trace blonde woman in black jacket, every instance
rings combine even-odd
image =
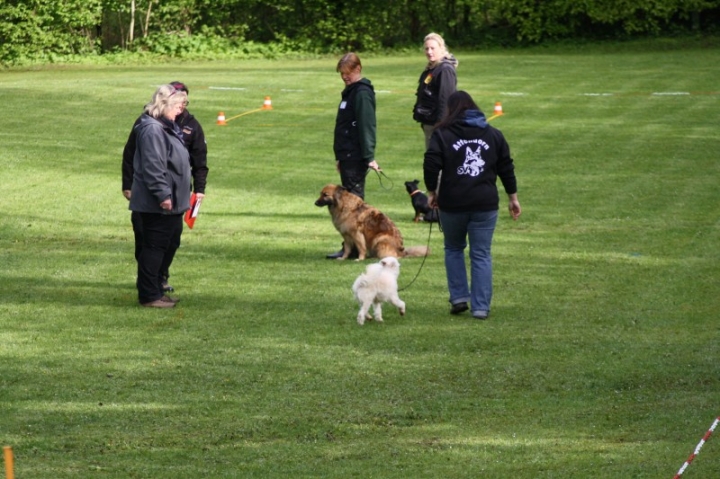
[[[459,314],[467,310],[469,302],[473,318],[486,319],[490,312],[492,293],[492,269],[491,246],[499,208],[499,198],[496,181],[499,176],[508,197],[508,207],[512,217],[515,221],[521,213],[513,162],[508,144],[500,131],[488,124],[484,115],[467,92],[459,91],[449,96],[448,103],[448,114],[433,132],[424,159],[424,179],[429,192],[429,202],[439,207],[441,224],[444,236],[445,264],[452,314]],[[468,240],[472,283],[468,285],[464,253]]]
[[[447,102],[450,95],[456,91],[457,87],[456,69],[458,65],[457,59],[448,51],[443,38],[438,33],[429,33],[424,40],[424,50],[428,63],[420,76],[416,96],[416,101],[413,111],[413,119],[420,123],[425,136],[426,149],[429,145],[429,139],[436,124],[442,119],[446,112]]]

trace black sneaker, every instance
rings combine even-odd
[[[163,281],[162,284],[163,293],[164,292],[174,292],[174,288],[170,285],[169,285],[167,281]]]
[[[452,304],[450,312],[451,314],[456,315],[466,311],[469,309],[468,305],[465,301],[460,303]]]
[[[344,254],[344,252],[345,251],[341,250],[340,251],[326,255],[326,258],[329,259],[337,259],[341,258]]]

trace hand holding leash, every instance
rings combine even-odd
[[[437,200],[437,196],[435,192],[429,192],[428,195],[428,204],[431,208],[436,209],[438,208]]]

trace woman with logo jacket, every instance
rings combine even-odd
[[[441,224],[444,236],[445,264],[452,314],[459,314],[467,310],[469,302],[473,318],[486,319],[489,315],[492,296],[492,268],[491,245],[499,208],[499,198],[496,181],[499,176],[509,200],[508,207],[512,217],[515,221],[521,213],[513,162],[508,144],[500,131],[488,124],[484,116],[469,94],[463,91],[457,91],[448,98],[448,114],[437,126],[432,134],[424,159],[424,179],[429,192],[429,202],[439,207]],[[468,285],[465,263],[465,250],[468,240],[472,283]]]

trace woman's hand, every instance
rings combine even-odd
[[[517,194],[509,195],[509,206],[508,206],[510,214],[513,220],[517,220],[521,213],[521,207],[517,198]]]

